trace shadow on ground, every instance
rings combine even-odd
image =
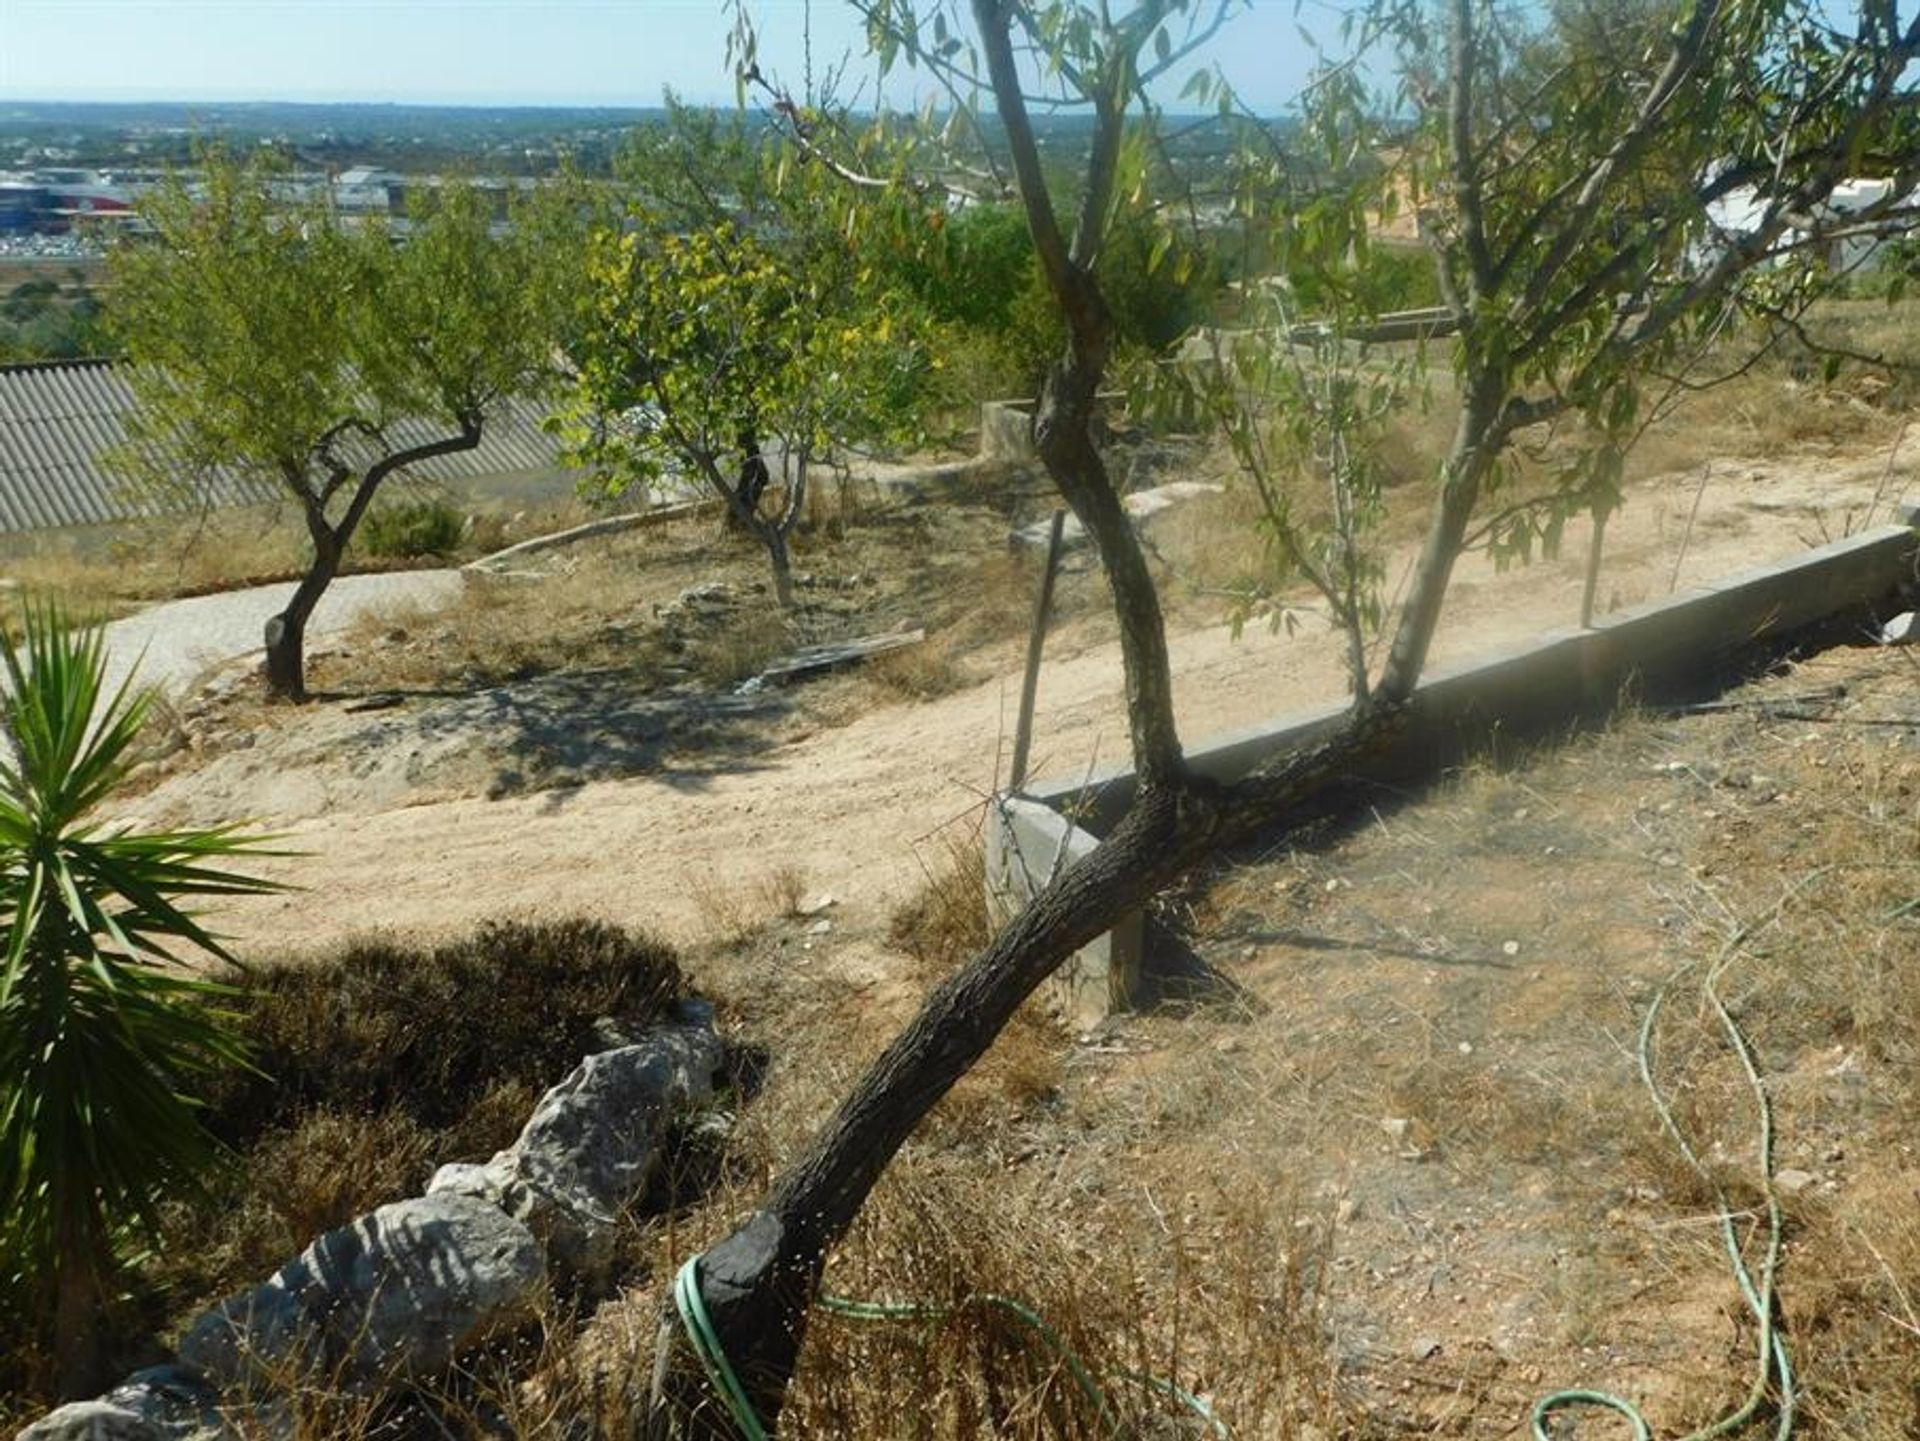
[[[408,710],[380,722],[377,743],[382,750],[403,745],[421,767],[483,764],[492,771],[484,792],[491,799],[539,791],[555,791],[555,806],[565,805],[565,790],[599,780],[645,777],[679,789],[700,789],[717,776],[761,770],[771,727],[792,708],[781,693],[740,696],[702,691],[649,689],[649,676],[626,668],[557,674],[461,694],[426,692]]]

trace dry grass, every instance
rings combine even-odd
[[[130,1301],[103,1321],[126,1370],[151,1358],[154,1338],[228,1293],[261,1279],[323,1232],[388,1201],[419,1192],[437,1163],[484,1158],[518,1133],[539,1094],[571,1071],[583,1053],[602,1048],[595,1024],[607,1017],[630,1030],[657,1021],[684,985],[673,953],[657,943],[597,922],[498,924],[427,950],[372,940],[334,955],[256,969],[236,1006],[238,1028],[259,1069],[216,1074],[205,1089],[208,1127],[233,1150],[234,1163],[209,1178],[205,1193],[168,1198],[152,1245],[129,1264]],[[25,1418],[51,1403],[37,1391],[36,1317],[0,1315],[0,1416]],[[339,1402],[322,1385],[302,1385],[301,1394],[328,1415]]]

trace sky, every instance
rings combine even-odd
[[[734,91],[724,52],[729,23],[720,0],[0,0],[0,99],[353,101],[496,105],[656,105],[666,85],[695,103],[731,103]],[[1302,18],[1328,35],[1335,33],[1330,0],[1315,0],[1297,15],[1295,0],[1252,0],[1202,57],[1220,63],[1245,99],[1264,113],[1281,113],[1296,93],[1312,59],[1298,29]],[[764,67],[800,91],[808,0],[751,0]],[[865,53],[858,20],[840,0],[811,0],[815,71],[837,56]],[[849,77],[872,76],[872,62],[854,61]],[[895,84],[887,96],[894,105],[910,99]],[[1175,100],[1178,82],[1161,99]]]

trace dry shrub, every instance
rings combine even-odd
[[[150,1359],[153,1337],[227,1294],[260,1280],[320,1235],[388,1201],[418,1193],[437,1163],[483,1158],[516,1136],[540,1094],[572,1071],[583,1054],[606,1047],[597,1022],[606,1017],[628,1032],[662,1020],[684,989],[675,952],[655,940],[600,922],[496,923],[430,949],[372,940],[317,959],[260,968],[230,1007],[260,1070],[211,1077],[207,1124],[234,1152],[203,1188],[166,1197],[152,1243],[129,1267],[133,1303],[104,1319],[124,1370]],[[415,1431],[312,1377],[293,1376],[295,1436],[352,1435],[374,1426],[387,1435],[445,1434],[444,1430]],[[25,1349],[0,1315],[0,1415],[29,1415],[51,1403],[28,1393]]]
[[[912,957],[926,974],[945,974],[984,948],[992,933],[986,907],[985,855],[979,832],[962,827],[936,837],[934,861],[923,865],[924,881],[894,913],[889,924],[889,942]]]
[[[962,688],[969,683],[970,678],[957,653],[953,638],[947,631],[930,636],[921,643],[886,653],[864,664],[861,674],[883,698],[914,701],[933,700]]]
[[[787,618],[773,607],[733,612],[724,624],[693,647],[689,657],[696,677],[717,688],[731,688],[757,675],[792,646]]]
[[[764,875],[761,882],[762,898],[767,910],[774,915],[784,917],[800,916],[807,892],[807,872],[800,864],[788,861],[779,863]]]
[[[813,1315],[784,1424],[798,1437],[1090,1437],[1204,1434],[1193,1412],[1153,1383],[1162,1380],[1207,1397],[1240,1436],[1287,1437],[1325,1409],[1328,1375],[1317,1288],[1326,1238],[1263,1191],[1206,1236],[1115,1227],[1111,1209],[1096,1224],[1074,1218],[1034,1190],[1030,1177],[981,1174],[977,1166],[915,1151],[891,1168],[827,1275],[826,1291],[928,1307],[924,1316],[874,1320],[842,1316],[826,1305]]]
[[[394,1107],[427,1127],[449,1127],[491,1089],[515,1079],[544,1089],[596,1047],[594,1021],[607,1016],[631,1028],[659,1020],[685,989],[674,952],[659,941],[600,922],[576,919],[533,923],[498,922],[425,951],[386,940],[363,941],[324,961],[262,968],[240,1011],[240,1030],[260,1073],[229,1076],[211,1098],[211,1125],[229,1142],[248,1138],[283,1118],[321,1107],[370,1113]]]

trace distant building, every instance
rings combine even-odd
[[[333,181],[333,202],[343,211],[386,214],[395,208],[394,193],[402,183],[402,177],[393,172],[365,167],[355,167],[339,174]]]
[[[221,507],[277,502],[284,494],[272,479],[222,472],[207,485],[169,496],[134,492],[108,463],[109,454],[128,443],[127,421],[137,404],[123,364],[105,360],[0,365],[0,536],[121,523],[170,512],[187,513],[208,503]],[[565,496],[572,492],[575,477],[561,462],[556,441],[541,428],[542,410],[528,402],[508,402],[489,415],[479,447],[407,467],[406,478],[442,484],[471,497]],[[425,422],[401,421],[393,427],[396,445],[415,444],[442,433]]]
[[[25,182],[0,182],[0,234],[12,235],[47,232],[56,228],[55,206],[52,194],[46,187]]]
[[[1822,257],[1835,273],[1871,272],[1879,265],[1882,250],[1891,241],[1915,234],[1920,190],[1901,199],[1893,214],[1848,227],[1846,219],[1883,205],[1893,194],[1893,183],[1890,179],[1858,178],[1841,181],[1815,216],[1796,217],[1790,228],[1791,235],[1802,235],[1815,226],[1830,232]],[[1708,260],[1720,247],[1758,233],[1772,212],[1769,200],[1753,187],[1740,187],[1713,201],[1706,210],[1713,235],[1695,257],[1700,261]]]

